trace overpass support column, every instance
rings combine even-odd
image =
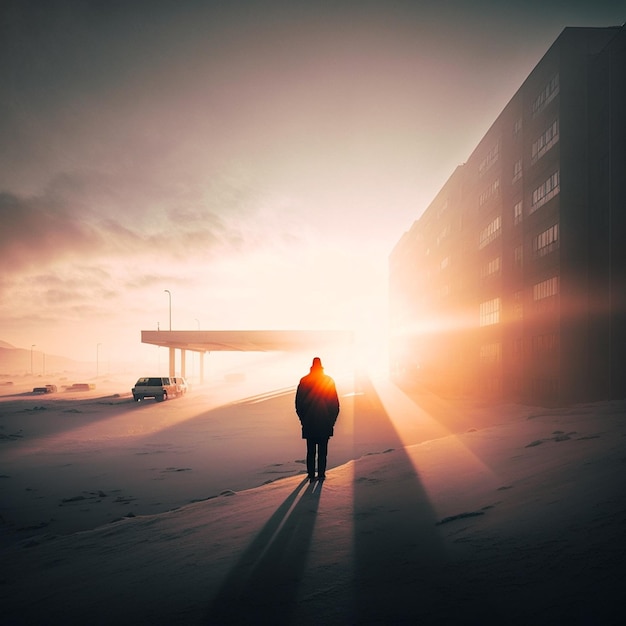
[[[184,379],[186,376],[186,351],[185,349],[181,349],[181,375]]]
[[[200,352],[199,354],[200,368],[200,383],[203,384],[204,382],[204,360],[205,352]]]
[[[169,377],[174,377],[175,375],[175,348],[173,347],[169,347]]]

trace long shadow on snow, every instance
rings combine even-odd
[[[278,625],[291,623],[291,618],[296,602],[299,585],[304,571],[315,524],[321,489],[321,483],[310,484],[305,478],[279,507],[243,554],[224,581],[213,600],[207,615],[207,623],[212,625],[256,623]]]
[[[354,426],[355,438],[362,429],[375,430],[386,441],[393,441],[393,449],[386,452],[394,474],[390,477],[368,473],[366,458],[355,464],[354,487],[354,615],[352,624],[486,624],[498,619],[490,606],[480,605],[466,593],[462,585],[464,574],[455,571],[454,565],[447,561],[443,543],[436,527],[436,514],[418,474],[369,378],[361,373],[356,376],[354,404]],[[392,484],[386,489],[375,483],[390,479],[401,480],[404,484],[402,498],[397,497],[397,486]]]

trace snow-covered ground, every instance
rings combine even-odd
[[[615,624],[623,622],[626,554],[626,402],[611,402],[557,409],[444,401],[422,389],[402,390],[383,377],[337,376],[342,411],[330,447],[328,480],[310,485],[303,477],[304,446],[293,410],[293,387],[295,380],[248,380],[193,389],[186,397],[162,403],[133,403],[128,388],[112,382],[93,391],[35,396],[15,390],[0,397],[0,590],[1,624]]]

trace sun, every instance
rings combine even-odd
[[[373,316],[365,316],[353,327],[354,337],[354,363],[356,368],[366,370],[371,374],[379,375],[388,371],[388,345],[387,326],[386,319],[380,316]]]

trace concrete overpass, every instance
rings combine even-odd
[[[176,349],[181,350],[181,376],[185,377],[186,350],[201,353],[200,364],[200,380],[204,381],[204,354],[213,351],[286,351],[310,349],[315,351],[328,346],[350,346],[354,340],[353,332],[347,331],[301,330],[216,330],[209,331],[192,330],[151,331],[141,330],[141,342],[169,348],[169,377],[175,376]]]

